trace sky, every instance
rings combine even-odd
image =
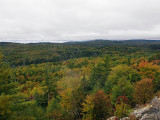
[[[17,42],[21,43],[40,42],[56,42],[77,41],[81,41],[98,39],[115,40],[140,39],[151,39],[160,40],[160,0],[0,0],[0,42]]]

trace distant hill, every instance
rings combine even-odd
[[[92,40],[88,41],[76,42],[67,42],[62,44],[71,45],[75,45],[90,46],[113,46],[122,45],[137,46],[141,46],[153,44],[160,44],[160,40],[142,40],[137,39],[135,40]]]
[[[96,40],[80,41],[73,41],[61,43],[55,43],[47,42],[31,43],[25,43],[28,44],[35,45],[44,44],[48,44],[63,45],[82,45],[87,46],[85,45],[89,46],[87,45],[96,46],[103,46],[118,45],[135,45],[133,46],[137,45],[135,46],[139,45],[138,46],[149,44],[160,44],[160,40],[151,40],[139,39],[123,40],[110,40],[96,39]],[[4,42],[0,42],[0,45],[15,44],[22,44],[24,43],[20,43]]]
[[[69,59],[84,57],[93,57],[102,56],[106,54],[115,55],[113,54],[120,55],[129,55],[132,53],[136,54],[136,52],[140,52],[143,54],[148,53],[149,50],[151,54],[152,50],[160,50],[160,40],[124,40],[118,41],[114,40],[88,40],[90,41],[75,42],[55,43],[50,43],[46,42],[40,43],[26,43],[28,44],[21,43],[1,42],[0,43],[0,49],[4,55],[4,59],[10,63],[10,64],[18,66],[19,65],[23,65],[36,64],[48,62],[54,62],[63,61]]]

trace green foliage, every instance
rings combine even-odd
[[[85,120],[86,119],[93,120],[94,118],[94,108],[93,97],[90,95],[88,95],[85,100],[86,101],[82,104],[83,106],[82,110],[83,112],[83,119]]]
[[[84,92],[80,89],[82,88],[78,88],[76,89],[67,89],[61,93],[62,98],[61,100],[61,104],[63,108],[64,111],[66,111],[66,115],[67,119],[69,117],[71,119],[76,119],[81,118],[81,113],[80,115],[81,111],[81,107],[82,107],[81,105],[84,99]]]
[[[0,50],[0,62],[2,60],[2,56],[3,56]]]
[[[128,104],[128,99],[126,98],[124,97],[126,96],[120,96],[117,100],[116,104],[115,105],[115,112],[114,113],[115,115],[118,119],[128,116],[130,107]],[[125,101],[126,99],[127,101]]]
[[[111,72],[107,79],[107,80],[105,84],[105,89],[107,93],[111,93],[112,88],[116,85],[117,85],[120,80],[121,79],[125,79],[123,80],[127,82],[127,81],[132,83],[133,82],[139,81],[140,80],[140,76],[138,72],[134,69],[126,65],[119,65],[114,67],[113,67]]]
[[[130,82],[126,80],[127,79],[123,77],[121,78],[120,78],[117,84],[118,85],[115,85],[112,89],[112,93],[111,98],[113,102],[117,102],[116,101],[119,96],[126,96],[131,102],[133,98],[132,96],[134,89],[133,88],[133,84],[132,86]]]
[[[30,117],[34,119],[44,120],[45,119],[45,115],[43,110],[41,109],[43,108],[38,107],[35,101],[26,101],[22,102],[18,103],[20,104],[15,104],[17,105],[12,107],[14,107],[13,112],[11,118],[12,119],[20,119],[24,118],[22,119],[30,118]],[[15,109],[16,108],[18,109]]]
[[[58,100],[54,98],[52,98],[49,102],[48,107],[47,105],[46,115],[49,120],[61,120],[62,116],[63,115],[61,106]]]
[[[30,44],[0,43],[0,49],[2,49],[3,55],[0,52],[0,119],[5,120],[67,120],[85,119],[90,120],[99,120],[106,119],[114,114],[119,118],[121,118],[128,115],[130,109],[134,107],[134,103],[143,104],[152,99],[154,93],[160,90],[160,77],[159,54],[160,51],[157,46],[156,50],[150,46],[150,43],[160,43],[156,41],[149,42],[147,41],[107,41],[99,40],[97,41],[75,43],[54,44],[48,43]],[[126,99],[118,99],[120,98],[124,98]],[[125,101],[127,98],[128,102]]]
[[[150,56],[148,60],[150,61],[148,62],[152,62],[154,60],[160,60],[160,54],[158,53],[159,54],[155,54],[151,56]]]
[[[11,113],[11,106],[12,108],[11,103],[11,99],[9,95],[1,94],[0,99],[0,119],[3,120],[7,119]]]
[[[158,75],[153,81],[154,91],[157,92],[160,90],[160,75]]]
[[[98,88],[100,89],[104,87],[106,79],[109,74],[110,70],[111,71],[110,67],[111,69],[111,61],[110,56],[105,56],[103,59],[103,61],[99,62],[98,63],[96,66],[94,66],[91,72],[90,80],[89,83],[90,89]]]

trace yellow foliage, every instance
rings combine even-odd
[[[93,118],[93,111],[94,107],[93,98],[91,95],[88,95],[86,98],[84,103],[82,103],[83,109],[82,108],[83,113],[87,113],[88,114],[83,114],[83,119],[85,120],[89,119],[87,120],[92,120]]]
[[[45,93],[43,89],[45,88],[43,87],[37,86],[39,87],[35,87],[31,90],[33,91],[30,91],[30,95],[34,96],[33,97],[38,95],[39,96],[46,94]]]
[[[2,116],[6,114],[11,113],[11,104],[10,97],[11,96],[7,95],[2,94],[0,97],[0,115],[2,115]]]
[[[72,93],[72,89],[70,88],[68,88],[62,92],[61,92],[60,96],[61,94],[62,98],[61,103],[60,103],[64,110],[68,111],[72,109],[72,101],[71,97]]]

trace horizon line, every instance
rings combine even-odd
[[[70,41],[72,40],[68,41],[70,40],[66,41],[68,40],[56,41],[58,40],[51,42],[53,41],[46,41],[46,40],[43,42],[21,42],[13,40],[12,42],[12,40],[6,41],[0,41],[0,43],[10,43],[25,44],[30,44],[45,43],[50,43],[61,44],[66,43],[70,43],[74,42],[72,43],[76,42],[74,43],[78,42],[76,43],[83,42],[98,41],[137,41],[135,40],[140,41],[160,41],[160,39],[131,39],[117,40],[119,39],[115,40],[117,39],[112,40],[106,39],[95,39],[91,40],[87,40],[79,41],[74,40]]]

